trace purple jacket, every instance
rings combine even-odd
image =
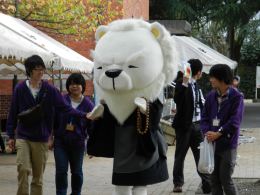
[[[42,86],[39,92],[39,100],[37,101],[33,98],[32,94],[25,81],[18,84],[17,85],[12,96],[12,100],[7,122],[7,133],[10,138],[15,138],[15,131],[16,129],[17,138],[33,141],[40,142],[47,142],[50,135],[53,127],[54,111],[56,109],[64,113],[68,113],[74,116],[79,117],[86,118],[86,113],[73,109],[70,105],[65,102],[62,96],[58,90],[54,86],[50,85],[47,81],[42,81]],[[41,123],[28,127],[25,126],[18,121],[18,114],[23,111],[28,109],[34,106],[42,100],[45,92],[46,94],[44,100],[44,117]]]
[[[70,114],[58,112],[56,116],[54,117],[58,120],[55,120],[54,131],[55,141],[58,139],[62,140],[66,142],[66,140],[71,143],[72,143],[73,140],[76,140],[76,144],[83,145],[84,145],[86,137],[87,137],[87,128],[89,128],[91,122],[92,121],[81,118],[70,115]],[[90,100],[88,97],[84,97],[84,98],[81,103],[80,103],[76,109],[80,111],[87,112],[91,112],[94,106],[94,105]],[[75,126],[75,130],[71,132],[70,131],[66,131],[66,124],[71,123]],[[71,105],[71,100],[68,94],[67,94],[63,96],[65,97],[64,98],[69,105]]]
[[[213,90],[208,94],[202,114],[201,119],[201,128],[204,134],[208,131],[218,131],[222,126],[223,130],[223,135],[216,140],[216,151],[224,151],[222,150],[237,148],[240,131],[240,126],[242,119],[244,109],[243,96],[240,92],[230,87],[227,97],[221,104],[218,112],[218,95],[217,91]],[[213,120],[217,117],[220,121],[218,126],[213,126]]]

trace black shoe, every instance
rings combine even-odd
[[[211,189],[202,189],[204,195],[205,194],[210,194],[211,193]]]
[[[204,182],[201,186],[202,192],[205,194],[210,194],[211,192],[211,187],[209,183],[208,182]]]
[[[175,187],[174,185],[173,192],[177,193],[181,193],[182,191],[182,186],[180,186],[176,185]]]

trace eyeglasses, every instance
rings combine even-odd
[[[44,68],[36,68],[32,70],[37,71],[39,72],[41,71],[45,71],[45,69]]]

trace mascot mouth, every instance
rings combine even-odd
[[[97,75],[95,80],[96,80],[98,85],[104,90],[116,92],[118,92],[120,93],[124,91],[128,91],[132,89],[133,88],[133,84],[131,76],[125,71],[120,67],[115,67],[113,68],[104,70]]]
[[[122,71],[121,69],[110,69],[112,70],[107,70],[105,73],[106,76],[112,79],[113,89],[116,90],[115,87],[115,78],[117,78],[120,74]]]

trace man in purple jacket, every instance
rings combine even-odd
[[[237,152],[238,141],[240,129],[240,126],[244,109],[243,96],[240,92],[231,87],[233,77],[231,69],[227,65],[221,64],[217,64],[212,67],[209,72],[210,80],[213,89],[207,96],[201,119],[201,128],[208,140],[215,143],[215,156],[214,171],[211,177],[212,195],[224,195],[222,194],[234,195],[238,194],[237,189],[231,177],[233,173],[235,165]]]
[[[36,55],[33,55],[25,60],[25,66],[27,75],[29,79],[22,82],[17,85],[14,91],[7,123],[7,131],[9,138],[9,145],[13,150],[15,146],[15,137],[16,139],[17,154],[18,186],[17,195],[42,195],[43,192],[42,187],[43,174],[48,156],[48,142],[52,131],[53,119],[55,109],[61,112],[70,114],[77,117],[86,118],[86,113],[74,109],[66,103],[58,90],[47,82],[42,80],[45,69],[44,63],[41,57]],[[18,119],[18,114],[35,106],[40,103],[42,103],[42,114],[39,122],[32,121],[28,124]],[[32,168],[32,179],[30,193],[29,192],[28,177]]]

